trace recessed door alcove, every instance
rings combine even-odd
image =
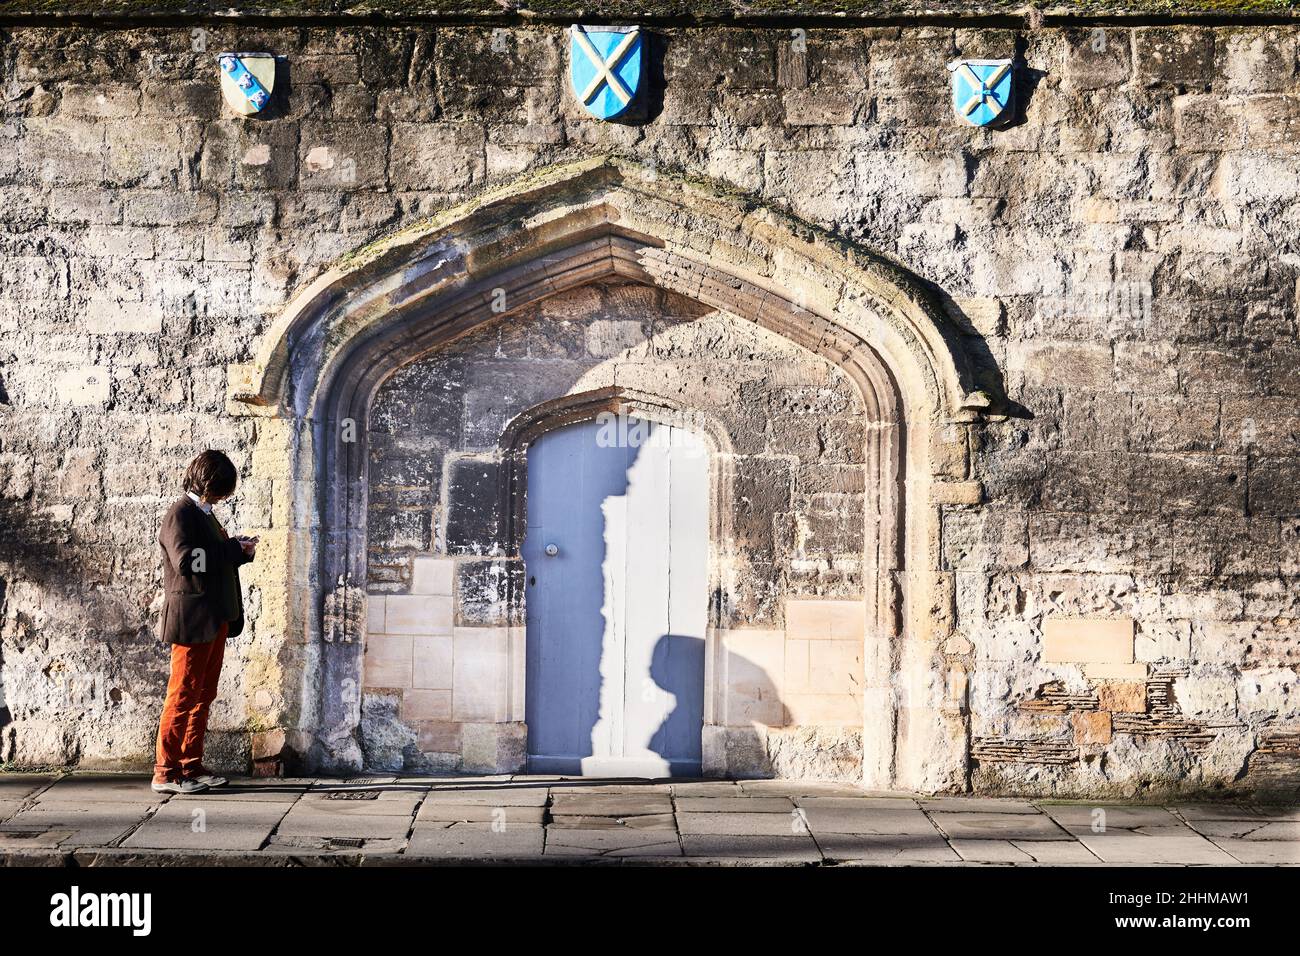
[[[613,278],[570,289],[477,329],[399,368],[379,389],[371,408],[366,484],[368,604],[361,739],[371,769],[415,771],[520,769],[608,776],[719,773],[770,775],[783,769],[768,758],[770,736],[810,742],[800,757],[820,775],[856,779],[860,772],[864,673],[865,410],[856,384],[837,366],[774,332],[654,286]],[[823,618],[839,615],[834,634]]]

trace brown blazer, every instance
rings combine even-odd
[[[237,585],[239,580],[238,568],[249,561],[237,539],[219,537],[202,511],[188,495],[183,495],[170,506],[163,520],[158,538],[163,554],[163,578],[165,601],[160,623],[159,637],[168,643],[188,645],[208,643],[215,639],[225,618],[220,607],[220,577],[215,574],[223,565],[233,569]],[[242,598],[238,618],[229,622],[228,636],[233,637],[241,633],[244,625]]]

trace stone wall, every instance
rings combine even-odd
[[[311,717],[299,678],[317,651],[293,623],[287,533],[302,505],[290,462],[296,434],[285,420],[227,399],[228,383],[293,295],[354,249],[547,164],[618,151],[670,176],[707,177],[892,259],[928,284],[963,331],[996,406],[967,439],[982,500],[942,503],[935,616],[947,633],[935,674],[961,684],[971,787],[984,792],[1119,793],[1296,786],[1300,763],[1296,644],[1300,633],[1300,349],[1297,345],[1298,35],[1292,26],[1107,26],[1010,32],[928,26],[808,29],[805,49],[788,29],[664,28],[653,31],[653,91],[643,112],[615,125],[589,120],[566,91],[563,29],[554,23],[497,28],[430,25],[259,28],[207,23],[202,53],[190,28],[1,27],[0,269],[0,761],[139,767],[149,762],[167,657],[151,635],[160,603],[156,524],[196,448],[228,448],[244,476],[227,523],[265,536],[256,571],[245,576],[250,627],[230,651],[210,746],[217,766],[276,760]],[[953,121],[943,65],[955,56],[1008,56],[1020,45],[1019,121],[1002,131],[972,130]],[[223,111],[212,50],[268,50],[285,56],[273,109],[248,121]],[[411,549],[434,555],[447,516],[431,510],[414,521]],[[374,587],[410,586],[393,563],[375,562]]]

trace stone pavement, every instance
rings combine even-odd
[[[145,776],[118,774],[9,774],[0,774],[0,860],[11,865],[76,863],[83,865],[190,863],[454,863],[458,862],[803,865],[809,864],[1216,865],[1300,863],[1300,806],[1209,804],[1129,805],[870,793],[845,785],[783,781],[618,781],[520,775],[477,777],[369,777],[349,779],[236,779],[228,788],[188,797],[152,794]]]

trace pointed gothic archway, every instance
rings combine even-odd
[[[366,449],[364,428],[371,400],[384,379],[398,366],[477,327],[550,296],[605,278],[619,277],[664,288],[780,334],[842,368],[860,390],[866,417],[869,504],[863,561],[867,606],[863,775],[866,785],[942,789],[965,778],[966,736],[961,690],[940,647],[951,619],[942,608],[952,597],[937,563],[937,507],[972,496],[965,431],[986,404],[956,330],[915,279],[884,260],[738,195],[608,157],[542,171],[357,252],[303,290],[270,329],[235,398],[284,423],[280,433],[294,505],[286,530],[286,629],[300,665],[285,691],[288,744],[311,769],[356,769],[360,763],[357,729],[365,596]]]

